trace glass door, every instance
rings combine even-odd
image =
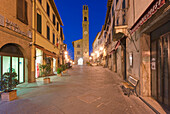
[[[2,59],[3,63],[3,69],[2,74],[6,73],[7,72],[11,72],[11,57],[9,56],[3,56],[3,61]]]
[[[156,68],[157,62],[157,52],[156,54],[157,50],[156,52],[157,41],[153,41],[151,44],[151,94],[153,98],[157,100],[157,66]]]
[[[19,70],[18,61],[18,57],[12,57],[12,72],[15,72],[17,75],[18,76],[18,68]],[[18,79],[18,77],[16,78]]]
[[[23,83],[24,81],[24,58],[21,58],[20,56],[19,61],[19,83]]]

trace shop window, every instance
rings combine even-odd
[[[22,22],[26,24],[28,24],[27,11],[27,4],[26,0],[17,0],[17,19],[18,19]]]
[[[14,72],[18,75],[19,75],[18,70],[19,70],[18,67],[19,69],[18,62],[18,57],[12,57],[12,72]],[[17,79],[18,79],[18,78],[17,77]]]
[[[53,24],[55,25],[56,24],[55,15],[53,13]]]
[[[41,28],[42,25],[40,24],[42,24],[41,15],[37,13],[37,30],[41,35],[42,30],[42,26]]]
[[[47,38],[50,42],[50,29],[48,25],[47,26]]]
[[[50,16],[50,8],[48,2],[47,5],[47,15]]]
[[[2,74],[3,74],[7,72],[11,72],[11,68],[10,65],[11,67],[11,62],[10,61],[11,57],[9,56],[3,56],[3,70]],[[5,63],[5,64],[4,65],[4,63]]]
[[[23,83],[24,81],[24,58],[19,58],[19,83]]]

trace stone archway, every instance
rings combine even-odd
[[[2,76],[4,73],[9,72],[13,72],[17,73],[18,77],[17,75],[17,78],[20,84],[21,83],[25,82],[25,62],[24,53],[23,55],[21,48],[23,48],[17,45],[18,44],[9,43],[7,44],[6,44],[0,48],[0,68],[1,68],[0,72],[0,76]]]
[[[79,58],[78,61],[78,65],[83,65],[83,58]]]

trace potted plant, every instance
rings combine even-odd
[[[9,101],[13,100],[17,98],[17,91],[13,88],[16,88],[16,86],[18,83],[17,76],[16,72],[11,72],[13,73],[8,72],[6,74],[5,72],[2,76],[1,81],[0,85],[1,83],[0,87],[1,85],[1,89],[3,92],[1,95],[1,100],[4,101]]]
[[[60,68],[57,68],[57,76],[62,76],[61,71],[62,73],[62,68],[58,67]]]
[[[43,79],[44,81],[44,83],[50,83],[50,79],[48,75],[50,74],[51,70],[51,65],[49,64],[47,64],[45,68],[45,78]]]
[[[39,64],[39,66],[41,73],[40,71],[41,75],[41,76],[45,77],[46,73],[45,68],[46,70],[47,65],[43,65]]]
[[[47,64],[43,65],[39,65],[42,76],[46,78],[43,79],[44,83],[50,83],[50,78],[47,76],[49,75],[51,71],[51,67],[50,64]]]

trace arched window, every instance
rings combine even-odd
[[[87,17],[84,17],[84,21],[87,21]]]

